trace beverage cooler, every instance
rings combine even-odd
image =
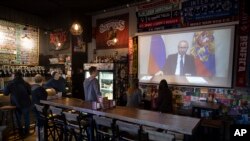
[[[85,79],[89,77],[90,75],[89,71],[88,71],[91,66],[93,66],[97,67],[98,73],[97,78],[99,82],[100,86],[100,90],[102,94],[103,97],[108,97],[109,100],[111,100],[115,99],[114,92],[114,64],[112,63],[85,63],[84,66],[84,73]]]

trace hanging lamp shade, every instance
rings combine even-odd
[[[74,35],[81,35],[83,31],[83,29],[81,25],[79,24],[81,23],[75,22],[74,22],[71,27],[70,30],[71,34]]]

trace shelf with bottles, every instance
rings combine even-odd
[[[118,52],[116,52],[112,55],[99,55],[95,57],[93,61],[90,62],[93,63],[111,63],[124,62],[128,62],[128,55],[123,55],[125,56],[119,55],[118,56]]]
[[[62,74],[63,75],[65,75],[65,80],[67,77],[71,77],[71,68],[72,70],[71,65],[71,63],[67,62],[63,63],[49,64],[45,66],[45,67],[48,73],[49,74],[50,74],[54,71],[56,71]]]

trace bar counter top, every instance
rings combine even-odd
[[[92,105],[91,102],[87,102],[79,99],[71,98],[59,98],[61,99],[45,100],[41,100],[41,103],[45,104],[64,108],[68,109],[72,109],[77,111],[84,112],[91,114],[104,116],[115,119],[122,120],[141,125],[149,126],[163,129],[178,132],[187,135],[193,135],[196,129],[200,122],[199,118],[188,117],[184,116],[169,114],[162,113],[158,112],[132,108],[117,106],[114,108],[107,109],[103,110],[96,110],[92,109]]]
[[[192,102],[192,107],[199,108],[210,109],[215,110],[219,110],[220,106],[220,104],[210,102],[206,102],[196,101],[197,102]]]

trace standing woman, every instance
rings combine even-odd
[[[159,84],[158,94],[157,103],[157,110],[164,113],[173,113],[173,107],[172,96],[172,92],[169,90],[167,81],[164,79],[162,79]]]

